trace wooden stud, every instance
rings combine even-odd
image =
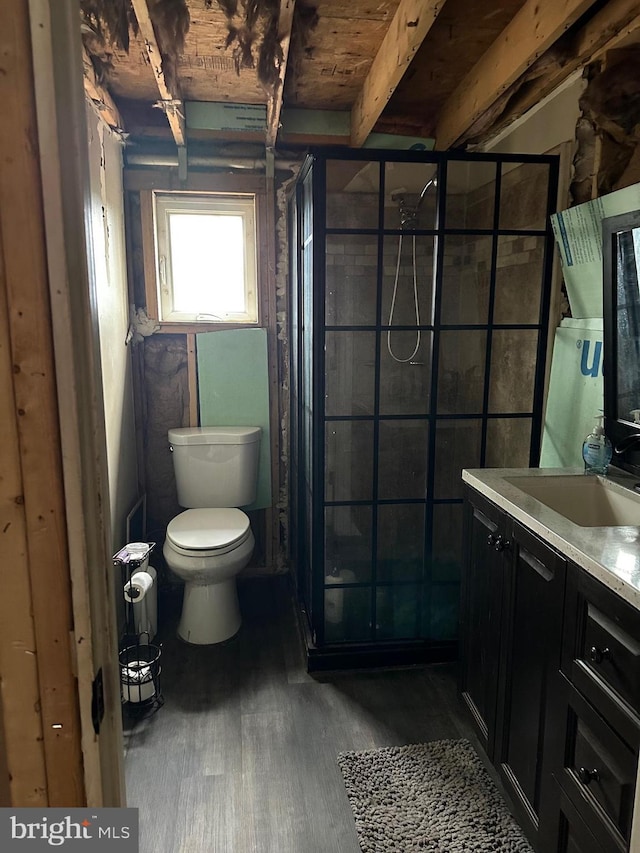
[[[82,54],[84,87],[86,96],[91,102],[99,115],[112,129],[120,131],[124,129],[123,122],[116,105],[108,91],[97,81],[95,70],[87,51],[83,45]]]
[[[153,202],[153,192],[144,190],[140,195],[141,228],[143,239],[143,260],[147,315],[151,318],[158,320],[160,315],[157,285],[155,242],[155,232]]]
[[[16,408],[13,385],[13,368],[10,347],[9,313],[7,302],[7,287],[2,256],[2,235],[0,235],[0,408],[3,413],[3,435],[0,444],[0,519],[3,555],[0,565],[0,580],[3,592],[0,598],[0,676],[2,680],[2,726],[6,740],[6,760],[9,788],[9,805],[43,807],[48,805],[45,761],[41,717],[39,711],[39,692],[35,632],[32,613],[22,476],[20,468],[20,448],[15,417]]]
[[[165,111],[176,145],[183,147],[186,143],[186,127],[184,115],[184,106],[178,92],[173,92],[168,88],[162,64],[162,57],[158,45],[149,10],[147,0],[132,0],[132,4],[145,45],[149,60],[154,73],[160,97],[160,104]]]
[[[35,630],[35,647],[22,648],[26,676],[29,655],[36,655],[46,772],[47,800],[49,806],[83,806],[85,798],[78,691],[73,669],[69,635],[73,626],[72,601],[56,385],[38,147],[38,131],[34,98],[29,3],[24,1],[0,5],[0,50],[3,72],[0,76],[0,95],[12,118],[0,126],[0,161],[12,167],[0,169],[0,229],[3,250],[9,342],[5,330],[4,341],[10,348],[14,403],[8,410],[17,432],[22,484],[21,504],[26,543],[20,562],[28,570],[31,595],[30,612]],[[6,563],[12,575],[19,572],[18,564]],[[24,705],[22,712],[27,726],[30,708]],[[11,607],[11,599],[4,595],[4,606]],[[44,793],[39,789],[31,794],[39,799]],[[25,604],[14,599],[16,608]],[[39,778],[34,787],[41,788]]]
[[[402,0],[371,67],[368,75],[351,111],[351,146],[356,147],[362,146],[388,102],[440,12],[445,0]]]
[[[161,322],[159,327],[153,334],[198,334],[202,332],[229,331],[227,330],[242,329],[260,327],[260,324],[233,323],[219,322],[215,323],[201,322]]]
[[[262,324],[267,330],[270,434],[271,466],[271,489],[272,505],[265,510],[265,566],[273,570],[277,551],[279,518],[276,504],[279,499],[280,433],[279,416],[279,392],[277,362],[276,274],[275,262],[275,209],[276,203],[275,182],[273,177],[268,177],[266,194],[259,198],[259,208],[260,257],[264,259],[261,286],[264,310]]]
[[[198,384],[196,337],[195,332],[186,334],[187,342],[187,363],[189,398],[189,427],[195,427],[199,426],[199,409]]]
[[[436,147],[442,150],[451,147],[500,95],[593,4],[593,0],[528,0],[458,86],[446,103],[440,114],[436,131]]]
[[[6,808],[11,806],[11,794],[10,785],[11,773],[9,769],[5,735],[4,730],[4,712],[2,699],[2,695],[0,692],[0,808]]]
[[[291,37],[291,32],[295,6],[295,0],[281,0],[278,27],[278,40],[282,49],[283,57],[279,71],[278,79],[274,85],[274,92],[268,97],[267,106],[267,116],[266,147],[270,148],[275,146],[278,132],[283,101],[284,84]]]

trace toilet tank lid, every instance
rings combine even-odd
[[[260,427],[252,426],[209,426],[205,427],[183,428],[170,429],[168,433],[169,443],[177,445],[226,444],[243,444],[259,442],[262,431]]]

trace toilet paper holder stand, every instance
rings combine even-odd
[[[126,609],[125,629],[120,641],[119,662],[121,678],[121,697],[123,704],[131,711],[136,711],[147,716],[161,707],[164,701],[160,687],[161,659],[161,645],[152,643],[148,632],[136,633],[135,620],[133,614],[133,603],[128,603]],[[142,543],[127,544],[113,556],[113,565],[121,569],[124,583],[130,583],[134,574],[148,559],[155,546],[156,542]]]

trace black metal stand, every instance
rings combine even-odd
[[[160,683],[162,644],[154,644],[148,632],[137,633],[134,612],[134,601],[128,599],[125,603],[125,629],[120,639],[119,652],[121,691],[121,698],[128,714],[137,718],[147,717],[154,713],[164,704]],[[113,556],[114,565],[120,567],[125,583],[130,583],[134,574],[149,556],[156,544],[152,543],[132,543],[123,548]]]

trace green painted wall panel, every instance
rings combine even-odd
[[[201,426],[258,426],[262,427],[257,499],[248,509],[260,509],[272,506],[269,413],[269,398],[267,336],[266,330],[262,328],[218,331],[196,335],[200,422]]]

